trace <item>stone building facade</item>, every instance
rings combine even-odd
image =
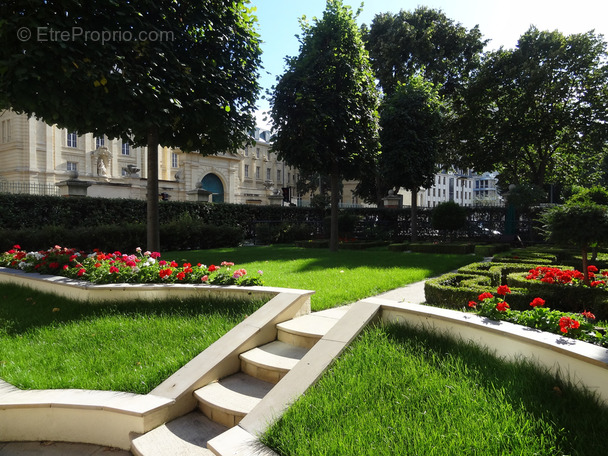
[[[76,187],[85,188],[88,196],[97,197],[146,199],[147,151],[145,147],[134,147],[117,139],[95,137],[91,134],[80,135],[9,110],[0,113],[0,191],[17,193],[67,194]],[[248,204],[284,204],[282,188],[291,188],[291,202],[295,204],[298,200],[295,190],[298,175],[297,170],[280,161],[270,150],[270,132],[257,129],[252,133],[256,145],[244,147],[235,154],[221,153],[210,157],[195,153],[185,153],[178,149],[159,147],[159,191],[163,197],[175,201],[209,201]]]

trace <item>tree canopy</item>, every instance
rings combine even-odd
[[[396,89],[398,82],[404,82],[410,77],[420,73],[436,86],[442,96],[450,96],[459,90],[478,66],[485,42],[477,26],[469,30],[450,19],[440,10],[419,7],[413,11],[401,11],[397,13],[385,13],[376,15],[365,35],[366,44],[375,73],[383,90],[388,93]]]
[[[418,157],[417,163],[427,162],[424,168],[435,167],[436,163],[447,163],[448,151],[446,145],[453,141],[458,142],[458,131],[452,129],[454,116],[448,115],[463,89],[479,65],[485,43],[477,26],[469,30],[450,19],[440,10],[420,7],[413,11],[403,11],[376,15],[369,28],[364,26],[364,38],[377,79],[385,97],[389,97],[404,84],[408,84],[412,78],[422,78],[432,84],[444,103],[444,115],[441,119],[440,137],[444,145],[441,149],[441,154],[434,152],[432,156]],[[388,182],[381,163],[377,163],[361,181],[357,188],[356,193],[368,202],[382,204],[382,197],[386,196],[388,190],[395,187],[394,182]],[[425,187],[425,185],[398,186],[411,190]],[[420,166],[413,166],[411,176],[420,170]],[[385,134],[385,139],[381,140],[384,151],[387,138]],[[428,181],[428,175],[425,170],[423,179]],[[409,108],[407,116],[414,115]],[[435,162],[429,163],[431,157]]]
[[[432,185],[437,167],[436,163],[439,149],[442,120],[442,101],[433,85],[421,76],[415,76],[408,79],[406,83],[399,83],[394,92],[383,100],[380,111],[380,139],[382,150],[377,163],[383,182],[396,191],[402,188],[412,191],[412,239],[416,240],[417,232],[416,218],[417,194],[418,190]]]
[[[561,182],[582,183],[591,179],[593,174],[600,169],[608,138],[606,123],[608,119],[608,67],[606,63],[606,42],[592,32],[565,36],[557,31],[540,31],[532,26],[520,39],[516,48],[511,50],[500,49],[487,55],[478,74],[469,86],[465,94],[466,108],[460,123],[460,130],[468,134],[461,143],[465,163],[479,171],[500,171],[502,182],[514,183],[527,182],[540,186],[544,184]]]
[[[339,185],[341,180],[358,178],[365,167],[369,166],[377,152],[378,130],[377,114],[378,96],[371,67],[352,10],[338,0],[328,0],[322,18],[313,20],[312,24],[302,21],[299,56],[286,58],[287,68],[274,89],[271,101],[271,115],[274,125],[274,141],[273,148],[281,159],[298,168],[306,175],[320,173],[330,175],[332,219],[330,248],[337,250],[338,233],[337,227],[339,196]]]
[[[261,53],[258,36],[254,28],[255,18],[246,6],[248,0],[238,0],[231,2],[205,1],[140,0],[129,2],[67,0],[59,4],[35,0],[8,0],[3,3],[3,23],[0,29],[0,107],[13,109],[80,133],[104,134],[111,138],[119,137],[133,145],[148,145],[148,249],[158,249],[158,144],[208,154],[236,150],[249,139],[247,134],[255,126],[253,116],[258,89],[257,79]]]

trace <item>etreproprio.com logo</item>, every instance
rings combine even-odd
[[[100,42],[102,45],[109,42],[152,41],[173,41],[174,36],[172,31],[161,31],[155,30],[134,32],[130,30],[86,30],[80,27],[73,27],[68,30],[57,30],[47,27],[40,27],[34,28],[22,27],[17,30],[17,38],[23,42],[29,41],[33,39],[38,42],[58,42],[83,41]]]

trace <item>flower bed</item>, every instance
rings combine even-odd
[[[244,268],[236,269],[234,263],[225,261],[218,266],[213,264],[209,265],[184,263],[180,265],[176,262],[163,260],[158,252],[142,251],[139,247],[134,254],[125,254],[120,252],[106,253],[95,251],[89,254],[73,249],[56,246],[46,251],[28,252],[22,250],[18,244],[12,249],[0,255],[0,266],[34,273],[58,275],[74,279],[87,281],[97,284],[122,283],[193,283],[197,284],[250,286],[263,285],[262,271],[257,271],[257,275],[251,276]]]
[[[539,297],[534,298],[529,304],[531,309],[522,311],[512,310],[506,300],[506,296],[512,292],[507,285],[501,285],[496,290],[495,294],[487,291],[480,294],[477,298],[479,302],[472,300],[468,302],[468,307],[474,309],[477,314],[498,321],[507,321],[548,332],[554,333],[602,346],[608,347],[608,336],[603,328],[598,328],[593,325],[596,318],[594,314],[586,310],[579,313],[564,312],[547,308],[543,299]]]

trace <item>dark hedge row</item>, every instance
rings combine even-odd
[[[0,227],[6,229],[27,229],[53,226],[69,228],[86,227],[114,224],[144,224],[146,219],[146,202],[141,200],[94,198],[74,198],[13,194],[0,194]],[[326,236],[327,212],[313,208],[278,206],[263,206],[166,201],[160,203],[159,214],[161,223],[167,223],[187,218],[211,225],[235,227],[241,229],[244,239],[255,239],[257,230],[261,229],[261,236],[271,240],[278,238],[290,242],[302,237],[307,230],[314,239]],[[381,240],[399,243],[411,237],[410,208],[397,209],[354,208],[342,210],[345,235],[355,237],[360,240]],[[506,213],[505,208],[487,207],[483,208],[467,208],[467,228],[448,234],[451,239],[465,239],[473,241],[485,241],[498,237],[490,233],[494,231],[503,232]],[[432,208],[418,208],[419,239],[445,238],[446,234],[433,229],[431,225]],[[538,237],[532,227],[537,214],[520,215],[518,234],[522,240],[532,240]],[[267,227],[261,227],[259,223],[268,223]]]
[[[82,226],[71,228],[53,225],[42,228],[35,227],[16,229],[8,229],[0,228],[0,251],[6,251],[16,245],[28,251],[37,250],[45,250],[55,245],[73,248],[90,252],[97,249],[107,252],[119,251],[133,253],[137,247],[146,248],[146,225],[134,223],[123,223],[125,224],[101,225],[88,227]],[[205,249],[238,246],[243,240],[242,230],[236,227],[210,225],[195,221],[187,221],[182,220],[161,224],[161,251],[196,249]]]

